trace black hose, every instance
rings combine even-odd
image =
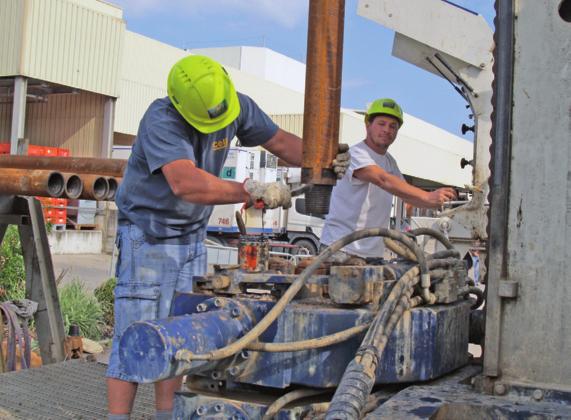
[[[438,251],[434,253],[427,256],[427,260],[437,259],[450,258],[450,257],[460,259],[460,254],[457,250],[453,249],[445,249],[447,250]]]
[[[430,228],[416,228],[406,233],[413,236],[420,236],[424,235],[433,237],[443,244],[447,249],[454,249],[452,244],[442,233]]]
[[[256,339],[273,323],[304,285],[306,280],[333,254],[348,244],[361,239],[377,236],[388,237],[401,242],[416,255],[420,270],[424,296],[429,298],[430,275],[425,256],[421,248],[410,238],[398,231],[384,228],[370,228],[354,232],[334,242],[316,257],[313,262],[308,266],[304,270],[290,286],[269,312],[247,333],[236,341],[222,348],[203,354],[194,354],[186,349],[178,350],[174,359],[189,362],[193,360],[220,360],[233,355],[242,350]]]
[[[367,400],[376,380],[376,370],[389,335],[401,316],[404,305],[408,303],[413,287],[418,281],[418,267],[413,267],[402,276],[393,287],[378,313],[376,314],[371,327],[367,333],[355,357],[349,364],[344,373],[340,383],[335,393],[326,416],[326,420],[351,419],[359,419],[365,407]]]

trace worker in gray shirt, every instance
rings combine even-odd
[[[254,203],[265,208],[290,207],[291,199],[289,189],[280,182],[264,184],[249,179],[242,183],[218,178],[228,153],[231,140],[237,136],[242,146],[261,146],[292,166],[301,166],[302,147],[300,138],[279,128],[257,105],[251,98],[236,91],[227,72],[219,63],[205,56],[192,55],[184,58],[174,65],[168,77],[168,97],[155,100],[143,116],[116,201],[119,211],[119,219],[116,243],[119,250],[115,296],[115,329],[107,374],[109,419],[128,419],[138,386],[121,372],[119,340],[128,325],[135,321],[165,318],[169,316],[173,296],[176,291],[191,291],[192,277],[206,274],[206,249],[203,243],[206,235],[206,228],[214,204]],[[181,387],[181,377],[155,383],[156,419],[172,418],[174,392]],[[336,156],[334,170],[342,175],[349,162],[348,152]]]

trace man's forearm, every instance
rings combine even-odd
[[[208,176],[202,177],[194,177],[193,182],[193,186],[178,196],[184,200],[189,202],[208,205],[242,203],[247,201],[249,197],[248,193],[245,191],[242,183],[238,182],[223,180],[204,172]]]

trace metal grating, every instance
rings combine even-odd
[[[106,365],[96,362],[88,362],[80,360],[75,360],[43,366],[39,368],[7,373],[0,375],[0,419],[103,419],[107,418],[106,382],[105,377]],[[140,385],[131,419],[153,419],[155,415],[153,385]]]

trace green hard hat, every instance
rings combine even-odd
[[[379,114],[392,116],[396,118],[399,122],[399,126],[403,126],[403,113],[401,107],[393,99],[387,98],[381,98],[383,99],[378,99],[372,102],[367,111],[365,115],[365,121],[369,121],[369,117],[375,115]]]
[[[175,107],[188,123],[201,132],[206,134],[214,132],[227,126],[238,117],[240,110],[239,100],[233,84],[226,70],[217,62],[208,57],[199,55],[190,55],[178,61],[172,68],[168,77],[167,89],[169,98]]]

